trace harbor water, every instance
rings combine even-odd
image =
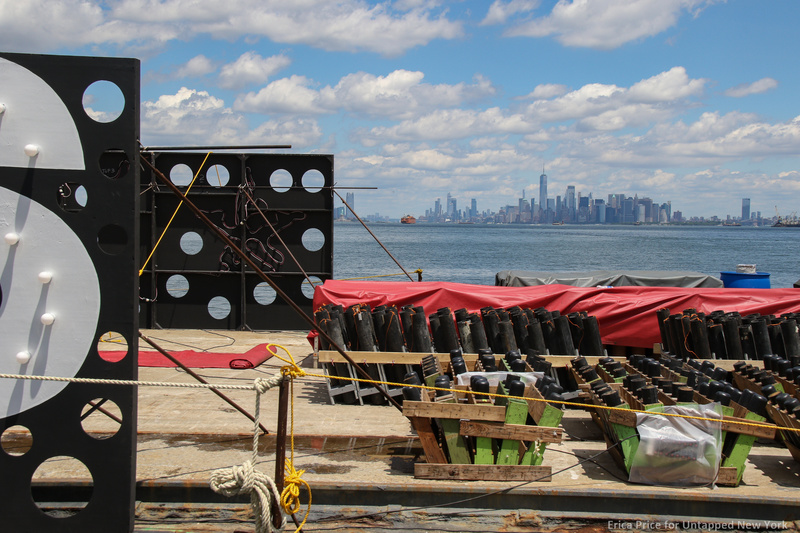
[[[735,270],[738,264],[755,264],[759,272],[770,273],[771,288],[789,288],[800,279],[800,263],[797,257],[800,246],[800,229],[738,226],[659,226],[575,225],[553,226],[458,224],[418,224],[410,225],[379,223],[368,226],[409,274],[416,269],[423,269],[423,281],[441,281],[493,285],[496,273],[503,270],[518,270],[555,272],[601,270],[678,270],[699,272],[720,278],[720,272]],[[358,222],[337,222],[334,226],[334,279],[345,279],[402,273],[400,269]],[[405,276],[375,278],[382,280],[408,280]]]

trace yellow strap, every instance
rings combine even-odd
[[[138,276],[142,275],[144,270],[151,259],[169,227],[183,204],[183,200],[181,200],[156,243],[139,272]],[[188,194],[205,164],[208,158],[213,152],[208,152],[200,167],[195,175],[186,191],[185,195]]]

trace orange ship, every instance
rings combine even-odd
[[[399,220],[403,224],[414,224],[416,223],[416,219],[414,216],[410,215],[406,215]]]

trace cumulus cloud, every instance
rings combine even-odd
[[[638,82],[629,88],[613,85],[592,83],[569,92],[562,85],[539,85],[525,99],[534,98],[534,101],[517,110],[504,109],[495,107],[483,110],[475,109],[437,109],[419,117],[407,119],[395,125],[375,127],[368,132],[362,132],[361,142],[370,145],[385,140],[391,142],[419,139],[443,141],[492,134],[529,134],[540,129],[542,124],[565,122],[577,122],[576,129],[587,131],[616,131],[633,127],[643,127],[673,117],[677,111],[689,105],[692,98],[702,94],[706,80],[689,78],[683,66],[674,68]]]
[[[738,98],[748,96],[754,94],[760,94],[776,88],[778,84],[777,80],[768,77],[749,84],[741,84],[726,90],[724,94],[727,96]]]
[[[502,0],[495,0],[490,6],[485,17],[480,24],[483,25],[489,25],[502,24],[506,22],[508,18],[518,13],[524,13],[534,10],[539,4],[539,0],[511,0],[506,2]]]
[[[561,96],[568,92],[567,86],[559,84],[541,84],[536,86],[532,92],[526,96],[519,99],[534,99],[538,100],[543,99],[549,99],[555,97]]]
[[[43,51],[64,47],[111,44],[129,47],[155,48],[173,39],[189,40],[199,35],[210,35],[213,39],[266,38],[279,43],[302,44],[331,51],[369,51],[390,56],[401,54],[412,48],[424,45],[436,39],[454,39],[463,36],[462,23],[449,20],[446,13],[430,2],[405,10],[394,9],[391,4],[369,4],[361,0],[306,0],[291,2],[280,0],[229,0],[225,2],[214,0],[120,0],[110,3],[97,0],[64,0],[55,3],[44,0],[34,0],[23,2],[6,2],[0,20],[0,48],[8,50]]]
[[[688,12],[696,14],[713,0],[559,0],[549,15],[517,24],[506,31],[508,36],[544,37],[554,36],[557,41],[566,46],[602,49],[613,49],[632,41],[656,35],[675,25],[682,14]]]
[[[264,83],[276,73],[290,65],[291,61],[286,55],[278,55],[264,58],[254,51],[250,51],[243,54],[234,62],[223,67],[219,76],[219,86],[228,89],[240,89],[246,86]]]
[[[341,111],[364,116],[401,118],[415,116],[439,108],[456,106],[481,99],[494,94],[496,90],[489,81],[481,77],[476,77],[472,84],[462,83],[452,85],[444,84],[432,85],[423,82],[424,73],[416,71],[398,70],[382,76],[361,72],[346,75],[334,86],[326,86],[317,90],[313,81],[300,75],[274,81],[257,92],[251,92],[239,97],[234,104],[234,109],[245,112],[268,113],[288,113],[320,114]]]
[[[147,138],[149,144],[181,144],[185,145],[212,144],[291,144],[296,148],[308,147],[319,141],[322,136],[321,128],[315,120],[295,118],[277,119],[268,120],[252,128],[245,117],[225,106],[224,101],[211,95],[207,92],[183,87],[174,94],[161,95],[154,101],[143,102],[142,130],[143,138]]]
[[[198,55],[191,59],[186,63],[175,71],[172,77],[176,79],[201,77],[217,70],[212,61],[203,55]]]
[[[642,135],[631,135],[615,136],[605,134],[585,135],[574,134],[571,139],[561,138],[562,153],[572,158],[594,161],[613,167],[657,168],[662,167],[692,167],[723,164],[746,159],[770,156],[794,156],[800,143],[800,117],[787,122],[774,124],[759,122],[753,114],[733,112],[722,115],[715,112],[702,113],[697,121],[687,124],[682,121],[658,124]]]

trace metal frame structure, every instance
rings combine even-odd
[[[333,238],[333,155],[316,155],[182,152],[170,151],[141,154],[176,185],[290,297],[310,314],[313,295],[313,284],[332,278]],[[140,276],[141,323],[150,328],[198,328],[263,330],[304,329],[309,326],[261,278],[185,206],[176,212],[179,202],[176,196],[160,183],[148,168],[142,171],[141,257],[154,253]]]
[[[137,379],[138,328],[137,293],[139,186],[139,60],[130,59],[53,56],[0,53],[0,103],[8,104],[0,118],[0,161],[20,156],[24,148],[30,159],[21,164],[0,164],[0,184],[7,196],[19,199],[0,206],[0,214],[20,236],[20,242],[6,248],[3,284],[4,300],[0,309],[0,331],[4,332],[3,370],[15,365],[19,374],[57,376],[61,365],[73,364],[77,378]],[[69,383],[51,397],[29,408],[14,409],[19,397],[0,395],[0,432],[4,442],[13,442],[16,430],[25,429],[33,441],[28,449],[16,454],[12,446],[0,450],[0,513],[5,531],[86,532],[133,531],[134,509],[137,392],[135,387],[100,384]],[[74,495],[78,510],[69,516],[50,516],[37,503],[36,472],[45,461],[67,459],[84,464],[92,480]],[[52,304],[61,290],[83,283],[98,295],[97,313],[87,334],[74,334],[68,342],[44,342],[51,336],[73,334],[73,322],[88,320],[79,314],[82,297],[62,301],[54,320],[42,330],[37,316],[19,317],[10,311],[14,298]],[[114,84],[125,101],[118,117],[107,122],[85,101],[85,91],[97,82]],[[18,260],[38,246],[38,253],[53,271],[53,279],[45,287],[33,285],[23,289],[27,273]],[[101,436],[85,428],[85,418],[98,411],[115,414],[119,427]],[[126,357],[118,361],[103,359],[97,349],[98,342],[110,334],[127,345]],[[25,337],[32,360],[25,364],[10,339],[19,328],[13,323],[28,320]],[[45,381],[5,380],[28,397],[35,397],[50,386]],[[58,232],[77,244],[58,256],[40,243]],[[86,256],[97,277],[87,282],[88,272],[67,271],[73,254]],[[34,232],[33,206],[56,223]],[[55,155],[69,142],[56,128],[72,131],[72,159]],[[42,113],[40,107],[47,97],[60,114]],[[31,212],[21,212],[21,206],[31,206]],[[76,346],[87,346],[85,352],[76,352]],[[75,194],[82,187],[88,198]]]

